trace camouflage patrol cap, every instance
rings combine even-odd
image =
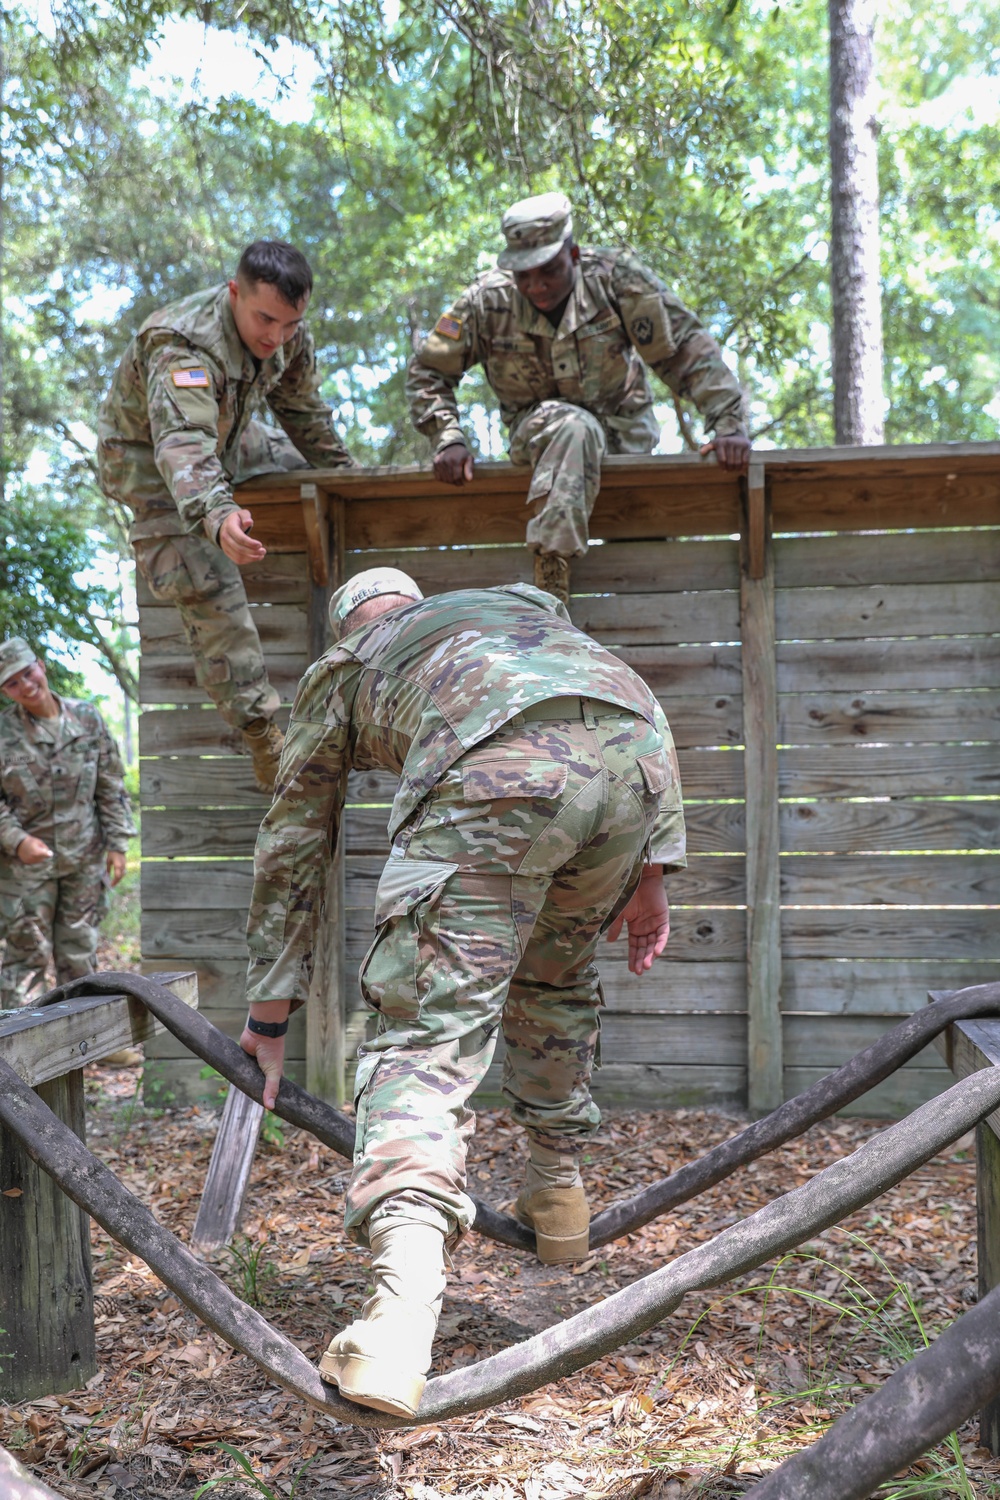
[[[360,604],[370,599],[387,594],[399,594],[417,601],[422,600],[424,596],[415,581],[402,571],[391,567],[378,567],[363,571],[340,587],[332,596],[329,605],[329,618],[335,642],[340,637],[344,620]]]
[[[557,254],[564,243],[572,238],[573,230],[571,205],[567,196],[560,192],[551,192],[518,201],[504,213],[500,224],[508,246],[498,257],[498,267],[516,272],[528,270],[544,264]]]
[[[0,643],[0,688],[9,679],[34,663],[37,658],[34,650],[23,638],[13,637]]]

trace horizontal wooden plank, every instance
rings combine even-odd
[[[233,1040],[238,1040],[243,1030],[247,1015],[245,993],[240,997],[234,997],[235,1004],[225,1007],[216,1007],[205,1013],[213,1025]],[[305,1058],[307,1050],[305,1007],[290,1015],[285,1051],[286,1061],[298,1061]],[[189,1058],[194,1054],[168,1030],[157,1036],[155,1046],[146,1050],[147,1059]]]
[[[790,749],[779,752],[779,788],[781,797],[935,796],[993,796],[1000,792],[1000,756],[993,745],[905,746],[856,745]]]
[[[195,706],[144,710],[139,717],[139,756],[176,755],[195,756],[240,753],[240,737],[237,731],[228,726],[213,707]],[[275,717],[282,730],[287,729],[289,709],[284,706]]]
[[[987,855],[787,855],[781,861],[781,898],[789,904],[834,905],[869,903],[880,905],[1000,905],[1000,853]]]
[[[946,1071],[936,1068],[907,1068],[900,1070],[839,1113],[847,1117],[898,1119],[907,1115],[949,1087],[950,1077]],[[805,1091],[831,1070],[819,1067],[786,1067],[784,1071],[784,1090],[786,1099]]]
[[[210,818],[199,809],[151,809],[142,812],[142,851],[145,858],[204,857],[227,858],[252,855],[262,813],[250,808],[220,808],[211,810]],[[388,854],[389,845],[386,833],[387,809],[383,807],[347,809],[344,827],[346,853],[371,853]]]
[[[289,604],[306,603],[309,596],[308,559],[304,548],[298,555],[269,553],[262,561],[240,568],[249,603]],[[135,574],[136,597],[140,611],[149,606],[158,606],[160,602],[153,595],[140,570],[136,567]]]
[[[308,652],[308,616],[306,606],[297,604],[264,604],[252,607],[251,614],[265,652],[293,654]],[[172,657],[182,656],[189,650],[178,612],[170,606],[147,606],[139,611],[139,628],[141,647],[144,656],[151,658],[159,656]]]
[[[685,593],[648,593],[577,595],[571,599],[571,614],[574,624],[614,650],[624,645],[667,645],[711,642],[738,641],[740,637],[739,596],[737,591],[702,590]]]
[[[154,861],[144,860],[141,872],[142,905],[145,910],[195,910],[207,907],[247,911],[251,892],[253,872],[252,860],[180,860]],[[670,879],[670,901],[679,904],[733,905],[741,903],[745,897],[744,860],[736,856],[695,856],[688,869],[675,872]],[[345,906],[370,911],[374,902],[375,888],[385,862],[380,856],[347,856],[345,871]]]
[[[144,959],[184,957],[186,963],[205,957],[246,959],[245,922],[240,911],[206,909],[197,911],[144,911],[142,918],[142,951]],[[670,947],[672,961],[695,962],[702,958],[713,960],[742,960],[745,951],[744,914],[739,908],[673,908]],[[351,909],[345,916],[345,948],[348,962],[360,962],[370,944],[372,927],[369,913]]]
[[[948,531],[903,531],[879,536],[846,534],[818,536],[782,537],[775,539],[775,581],[778,588],[832,585],[841,586],[882,586],[898,583],[924,584],[1000,580],[1000,526]]]
[[[881,691],[1000,687],[1000,640],[988,635],[966,638],[873,640],[814,642],[779,642],[776,651],[779,693],[814,692],[821,688],[860,695]]]
[[[924,906],[909,908],[838,908],[822,909],[785,906],[781,914],[782,953],[789,958],[827,958],[834,957],[885,958],[972,959],[1000,961],[1000,926],[994,912]]]
[[[993,801],[966,802],[947,800],[899,801],[785,802],[778,808],[782,852],[865,852],[956,850],[993,850],[1000,839],[1000,803]]]
[[[779,739],[784,745],[894,743],[997,742],[1000,738],[1000,693],[995,689],[926,692],[824,693],[783,694],[779,698]]]
[[[592,545],[585,557],[572,560],[571,587],[573,594],[602,593],[622,594],[683,591],[703,589],[737,589],[739,585],[738,544],[729,537],[716,539],[686,539],[679,541],[609,542]],[[344,560],[347,577],[373,566],[391,566],[403,569],[416,579],[426,595],[463,587],[491,587],[498,582],[533,581],[533,557],[520,541],[504,547],[477,546],[473,547],[395,549],[349,552]]]
[[[709,697],[742,693],[742,674],[739,645],[726,644],[721,646],[704,645],[652,647],[624,645],[616,649],[616,654],[637,672],[666,707],[668,719],[671,713],[670,700],[679,697],[690,697],[700,693]],[[798,690],[790,686],[787,691]]]
[[[993,582],[959,583],[879,584],[870,586],[776,589],[775,610],[777,637],[782,640],[853,639],[873,637],[933,637],[988,634],[1000,630],[1000,593]]]
[[[208,807],[262,804],[265,811],[270,799],[256,790],[249,758],[224,756],[212,758],[148,758],[140,760],[140,793],[143,806],[169,807],[198,806]],[[678,762],[685,793],[697,797],[739,797],[743,791],[743,756],[741,750],[703,748],[696,751],[679,751]],[[397,779],[391,772],[361,772],[351,777],[348,795],[351,801],[380,803],[388,807],[395,794]]]
[[[741,1067],[746,1064],[747,1020],[745,1015],[729,1013],[691,1015],[675,1014],[667,1016],[617,1014],[608,1010],[602,1017],[601,1032],[602,1064],[631,1063],[709,1065]]]
[[[784,1013],[782,1026],[785,1067],[806,1067],[837,1068],[874,1043],[898,1021],[898,1017],[857,1014],[831,1015],[806,1015],[795,1013]],[[946,1070],[945,1065],[933,1046],[929,1044],[905,1064],[906,1068]]]
[[[180,704],[209,704],[208,696],[195,680],[193,663],[190,657],[152,658],[143,657],[140,662],[140,700],[143,705]],[[264,654],[270,681],[284,703],[291,703],[308,662],[307,655],[279,656]]]
[[[125,1047],[150,1042],[163,1028],[142,1003],[126,996],[101,995],[63,1002],[39,1009],[26,1008],[5,1020],[0,1020],[0,1058],[32,1087],[80,1068],[84,1062],[96,1062]],[[199,1007],[197,976],[191,971],[162,974],[159,981],[193,1010]]]
[[[903,1016],[923,1008],[929,990],[959,988],[1000,979],[1000,965],[958,959],[902,960],[883,959],[867,960],[837,958],[828,960],[785,959],[782,969],[782,1008],[787,1011],[874,1014]]]
[[[779,533],[808,530],[878,530],[919,527],[995,525],[1000,494],[1000,478],[995,467],[970,471],[957,464],[951,472],[893,472],[874,455],[866,472],[836,475],[828,473],[807,477],[768,464],[774,530]]]

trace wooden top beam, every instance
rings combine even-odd
[[[977,1071],[1000,1066],[1000,1017],[955,1022],[935,1039],[935,1045],[956,1077],[961,1080]],[[988,1116],[987,1123],[1000,1139],[1000,1111]],[[941,1000],[949,998],[953,991],[931,993],[931,1000]]]
[[[994,524],[1000,520],[1000,442],[754,452],[754,488],[762,488],[765,474],[776,532],[839,531]],[[530,470],[503,462],[482,462],[471,485],[457,489],[436,480],[429,466],[417,465],[293,472],[262,476],[239,487],[238,496],[254,513],[256,535],[274,552],[307,550],[308,538],[301,505],[303,484],[315,486],[315,494],[344,500],[346,549],[512,543],[523,542]],[[591,523],[592,536],[608,540],[700,535],[733,535],[740,527],[741,480],[696,454],[611,456],[603,460],[601,489]]]
[[[123,1048],[144,1042],[164,1028],[140,1002],[129,997],[100,995],[78,999],[36,1009],[27,1008],[13,1013],[0,1013],[0,1057],[32,1087],[73,1071]],[[198,978],[195,972],[158,973],[155,978],[193,1009],[198,1009]]]

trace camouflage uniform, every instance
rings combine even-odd
[[[229,724],[239,728],[274,714],[279,699],[268,682],[260,642],[239,569],[216,544],[221,522],[239,508],[232,486],[257,475],[313,466],[327,468],[352,463],[333,427],[330,410],[320,398],[313,341],[304,326],[266,361],[256,361],[241,342],[232,313],[227,283],[172,304],[148,318],[124,354],[100,413],[98,455],[101,484],[106,494],[130,507],[135,517],[129,533],[139,567],[157,599],[177,606],[194,656],[197,679]],[[264,425],[256,416],[266,404],[285,431]]]
[[[16,1008],[45,988],[47,963],[54,954],[58,982],[91,972],[95,966],[97,927],[105,911],[104,855],[107,850],[124,851],[135,831],[123,783],[121,759],[98,711],[91,703],[62,698],[58,719],[37,718],[15,704],[0,713],[0,938],[6,937],[6,951],[0,977],[0,1009]],[[55,856],[38,865],[25,865],[16,858],[17,846],[28,835],[44,840]]]
[[[659,438],[647,365],[678,395],[691,399],[717,436],[746,432],[741,391],[712,336],[664,284],[630,252],[608,249],[581,249],[574,287],[557,328],[517,290],[513,274],[500,268],[482,273],[441,318],[410,360],[406,385],[413,424],[433,442],[435,452],[464,441],[454,392],[464,372],[480,362],[499,401],[513,463],[530,465],[534,472],[527,499],[535,512],[526,529],[532,549],[572,557],[587,552],[589,518],[598,492],[603,454],[651,453]]]
[[[326,858],[337,840],[349,769],[391,769],[401,776],[388,826],[393,845],[376,896],[376,937],[360,971],[364,998],[379,1014],[378,1035],[359,1050],[357,1149],[347,1204],[347,1227],[362,1240],[368,1215],[385,1198],[406,1200],[462,1229],[472,1221],[464,1170],[465,1145],[474,1123],[467,1101],[486,1072],[501,1023],[507,1047],[503,1090],[532,1138],[561,1151],[578,1150],[600,1121],[588,1089],[602,996],[593,954],[600,934],[628,897],[645,858],[674,868],[685,863],[683,817],[673,744],[661,708],[636,673],[572,625],[553,597],[529,585],[443,594],[403,608],[348,635],[309,669],[295,702],[274,802],[259,832],[249,926],[249,1002],[306,999]]]

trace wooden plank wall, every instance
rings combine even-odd
[[[690,870],[671,879],[673,930],[667,959],[641,980],[627,974],[620,949],[607,949],[601,965],[608,1005],[595,1093],[606,1102],[658,1105],[747,1103],[748,940],[772,946],[770,971],[781,985],[751,986],[758,1109],[798,1090],[857,1051],[933,989],[996,977],[1000,959],[997,750],[1000,727],[1000,514],[996,456],[920,463],[907,472],[886,449],[832,464],[799,454],[767,454],[753,538],[737,484],[689,462],[612,460],[592,526],[599,543],[573,569],[573,618],[641,671],[662,701],[678,744],[690,832]],[[146,968],[197,967],[204,1010],[233,1035],[243,1022],[244,924],[253,838],[264,806],[215,711],[202,706],[175,615],[139,594],[142,642],[143,951]],[[523,487],[502,464],[482,470],[473,503],[420,477],[356,473],[344,484],[345,573],[383,562],[406,567],[428,592],[530,577],[523,546]],[[289,522],[299,497],[257,480],[245,493],[271,555],[247,577],[274,683],[289,700],[318,629],[306,555]],[[348,1005],[358,1004],[355,972],[370,939],[373,889],[385,853],[390,777],[354,777],[345,824],[345,952]],[[890,1115],[911,1108],[948,1082],[934,1053],[919,1056],[864,1106]],[[206,1091],[199,1069],[167,1038],[153,1044],[164,1090],[181,1101]],[[757,835],[756,909],[747,913],[745,827],[766,824],[769,775],[777,780],[778,830],[771,853]],[[304,1077],[305,1030],[301,1012],[290,1037],[292,1073]],[[768,710],[777,721],[769,751],[757,741]],[[364,1018],[355,1013],[349,1027],[355,1042]]]

